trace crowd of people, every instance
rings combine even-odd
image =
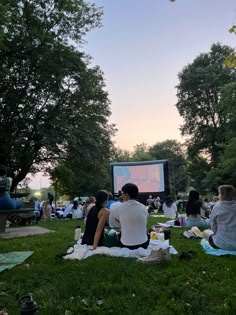
[[[105,232],[105,228],[106,224],[113,228],[120,228],[120,233],[115,234],[117,235],[115,246],[125,247],[131,249],[135,249],[139,247],[147,248],[149,241],[149,237],[147,233],[147,219],[150,212],[149,208],[155,209],[157,207],[162,210],[165,217],[175,219],[178,217],[178,208],[186,213],[185,227],[191,227],[196,226],[204,229],[204,235],[212,247],[230,250],[236,250],[236,191],[234,187],[229,185],[223,185],[219,187],[219,196],[213,198],[212,202],[203,201],[196,190],[191,190],[186,204],[179,198],[175,201],[169,197],[163,202],[158,198],[151,198],[151,195],[147,200],[147,205],[145,206],[137,201],[138,189],[136,185],[129,183],[122,187],[122,193],[117,201],[110,202],[109,195],[106,191],[98,191],[95,203],[87,215],[85,231],[82,241],[82,244],[92,245],[94,250],[98,246],[106,245],[107,243],[112,244]]]
[[[212,247],[232,250],[236,250],[236,192],[234,187],[229,185],[223,185],[218,188],[218,196],[213,197],[212,201],[202,200],[198,191],[194,190],[190,191],[186,202],[178,196],[176,201],[168,196],[163,202],[158,195],[155,199],[150,194],[146,201],[146,206],[137,201],[139,192],[138,187],[132,183],[127,183],[122,188],[118,197],[114,200],[111,194],[104,190],[98,191],[96,195],[88,197],[84,204],[81,198],[77,197],[64,209],[57,209],[53,207],[54,196],[48,192],[48,199],[40,203],[36,197],[34,203],[35,216],[39,219],[43,218],[47,220],[54,216],[60,219],[84,219],[85,225],[85,232],[82,239],[82,244],[92,245],[94,250],[99,246],[117,246],[135,249],[140,247],[147,248],[149,243],[149,236],[147,232],[147,220],[150,213],[161,211],[163,212],[164,217],[176,220],[180,212],[185,214],[185,227],[191,227],[196,226],[205,229],[203,233],[205,237],[209,242]],[[0,166],[0,210],[20,208],[23,203],[10,197],[10,181],[7,175],[7,170],[4,166]],[[105,231],[106,225],[119,230],[119,232],[111,234]]]

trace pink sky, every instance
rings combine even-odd
[[[200,53],[209,51],[212,44],[218,42],[235,47],[236,37],[228,32],[229,28],[236,23],[236,0],[177,0],[174,4],[167,0],[121,0],[117,1],[105,0],[95,0],[96,5],[104,7],[103,26],[91,32],[86,36],[87,43],[82,46],[83,50],[93,57],[92,64],[99,65],[104,73],[106,88],[109,93],[112,115],[109,122],[115,123],[118,129],[114,142],[122,149],[132,150],[135,145],[143,143],[150,145],[169,139],[176,139],[184,142],[180,135],[179,127],[182,121],[175,106],[177,100],[175,87],[178,83],[178,73]],[[39,187],[41,177],[41,185],[48,183],[47,179],[38,174],[30,186]]]

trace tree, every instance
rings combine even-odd
[[[112,162],[124,162],[131,161],[132,157],[131,158],[131,153],[127,150],[122,150],[122,149],[118,147],[119,148],[114,147],[113,149],[113,153],[111,159]]]
[[[183,147],[180,143],[175,140],[168,140],[157,143],[149,148],[149,153],[152,159],[162,160],[165,159],[169,161],[170,179],[171,190],[175,195],[175,191],[185,191],[188,183],[188,178],[186,168],[187,164],[184,156]]]
[[[230,68],[236,68],[236,53],[234,50],[234,52],[227,57],[226,57],[225,61],[225,65]],[[229,32],[236,35],[236,25],[232,25],[232,26],[229,30]]]
[[[234,82],[224,86],[220,103],[221,103],[223,113],[226,118],[226,142],[222,146],[222,154],[220,158],[220,162],[217,167],[213,168],[209,171],[208,178],[209,186],[215,189],[220,185],[225,183],[235,185],[236,181],[236,173],[235,169],[236,161],[236,105],[236,83]]]
[[[208,155],[212,166],[216,166],[219,161],[222,150],[221,144],[225,143],[226,139],[227,120],[222,108],[221,103],[222,91],[223,87],[230,83],[235,82],[236,76],[236,71],[225,67],[224,62],[225,58],[233,52],[232,48],[218,44],[213,44],[209,53],[200,54],[191,64],[185,67],[179,75],[179,83],[177,87],[177,93],[178,101],[176,105],[180,115],[184,118],[184,123],[181,128],[182,135],[189,136],[188,146],[194,157],[202,153]]]
[[[95,133],[103,139],[105,134],[109,138],[114,131],[113,126],[109,126],[108,121],[110,114],[108,95],[104,88],[103,74],[98,67],[89,68],[89,58],[82,52],[78,51],[76,44],[81,43],[85,33],[91,29],[100,25],[102,12],[93,5],[89,4],[82,0],[65,0],[61,1],[51,0],[29,0],[9,1],[5,0],[0,3],[0,129],[1,136],[0,143],[0,163],[9,166],[13,180],[12,190],[29,172],[35,173],[38,167],[49,162],[53,163],[63,159],[67,158],[70,146],[76,146],[83,150],[83,137],[93,137]],[[90,138],[90,150],[99,155],[97,144]],[[93,128],[89,133],[87,128]]]
[[[187,165],[187,172],[189,176],[189,186],[192,187],[202,193],[206,193],[215,185],[209,185],[208,174],[211,168],[207,159],[202,156],[191,157],[193,159],[189,159]]]
[[[146,143],[142,143],[135,146],[134,147],[134,151],[132,155],[132,160],[135,161],[148,161],[152,159],[152,158],[149,152],[149,148]]]

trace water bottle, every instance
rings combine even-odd
[[[81,236],[81,230],[80,226],[77,226],[75,229],[74,240],[76,241],[80,240]]]
[[[38,307],[37,303],[34,301],[33,300],[32,295],[28,294],[20,298],[21,310],[20,308],[21,313],[19,314],[24,315],[32,315],[37,313]]]

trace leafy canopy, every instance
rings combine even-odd
[[[8,0],[0,3],[0,130],[1,134],[0,145],[0,162],[9,166],[13,180],[13,188],[25,177],[28,172],[34,172],[45,163],[54,163],[67,158],[71,147],[80,147],[81,152],[86,138],[90,139],[88,149],[98,156],[103,154],[100,152],[102,140],[107,140],[106,149],[110,149],[110,135],[114,132],[114,128],[107,123],[110,112],[108,95],[106,91],[102,73],[98,67],[89,68],[89,58],[77,48],[87,31],[100,25],[102,12],[93,5],[81,0],[65,0],[61,1],[51,0],[17,1]],[[100,139],[99,145],[94,141]],[[98,135],[95,139],[94,134]]]

